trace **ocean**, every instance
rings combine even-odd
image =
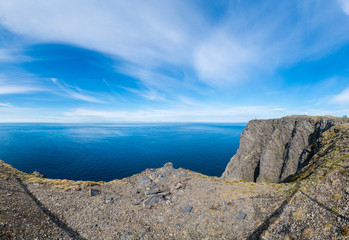
[[[1,123],[0,128],[0,159],[10,164],[19,170],[30,173],[34,171],[38,171],[44,174],[49,178],[55,178],[75,180],[107,181],[124,178],[140,172],[148,168],[156,168],[161,167],[167,162],[172,162],[175,168],[180,167],[211,176],[221,176],[227,164],[238,148],[240,135],[246,124],[180,123],[145,123],[99,124],[60,124],[54,123],[50,124],[24,123],[9,124]]]

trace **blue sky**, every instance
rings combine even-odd
[[[175,0],[123,1],[107,0],[103,1],[91,0],[12,0],[0,2],[0,122],[98,122],[147,121],[244,122],[256,118],[270,118],[298,114],[343,116],[349,114],[349,0],[330,1],[326,0],[245,1]]]

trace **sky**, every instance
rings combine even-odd
[[[252,119],[273,118],[297,114],[342,116],[349,115],[349,0],[272,0],[268,1],[254,0],[215,1],[207,0],[103,0],[13,0],[0,2],[0,122],[223,122],[246,122]]]

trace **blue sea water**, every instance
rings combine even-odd
[[[0,159],[25,172],[32,172],[36,170],[43,173],[50,178],[57,178],[77,180],[109,181],[115,179],[119,179],[139,173],[147,168],[157,168],[162,166],[167,162],[172,162],[176,168],[181,167],[212,176],[220,176],[223,172],[231,157],[235,154],[239,144],[239,138],[245,124],[182,123],[132,124],[22,124],[0,124]]]

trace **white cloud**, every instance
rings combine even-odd
[[[200,78],[213,85],[220,85],[225,86],[230,83],[233,83],[238,81],[245,80],[247,76],[246,71],[257,63],[260,56],[257,50],[238,39],[234,39],[234,36],[228,36],[226,31],[221,33],[214,34],[211,38],[199,45],[194,54],[194,65],[200,77]]]
[[[126,1],[105,0],[101,3],[93,0],[53,0],[49,1],[41,0],[13,0],[9,1],[0,1],[0,23],[11,31],[32,41],[32,43],[64,43],[98,51],[121,59],[129,65],[120,66],[118,70],[140,79],[145,86],[160,91],[166,86],[180,88],[184,82],[158,70],[165,66],[176,66],[194,71],[200,80],[210,85],[224,87],[255,78],[261,80],[264,73],[273,73],[281,66],[289,65],[302,60],[322,56],[347,42],[349,38],[349,22],[340,16],[337,2],[324,0],[312,1],[277,1],[277,3],[265,1],[247,6],[244,1],[238,1],[233,7],[226,9],[226,15],[218,19],[208,16],[190,1],[159,1],[155,0],[145,1],[130,0]],[[348,0],[338,0],[345,12],[348,8]]]
[[[349,0],[338,0],[338,2],[342,9],[345,14],[349,15]]]
[[[0,107],[4,107],[8,108],[13,107],[13,105],[9,103],[1,103],[0,101]]]
[[[51,78],[51,81],[67,96],[71,98],[72,98],[88,102],[97,103],[105,103],[105,102],[91,95],[92,93],[85,90],[79,89],[81,88],[71,86],[55,78]],[[57,92],[56,90],[53,90],[53,93],[59,94],[61,92]]]
[[[22,94],[31,93],[35,92],[44,91],[44,90],[38,87],[32,86],[28,86],[10,85],[1,85],[0,83],[0,95],[11,94]]]
[[[111,54],[115,54],[131,62],[151,65],[159,61],[181,62],[186,54],[186,47],[191,41],[190,26],[200,26],[195,12],[191,11],[186,5],[179,1],[114,1],[104,1],[103,4],[92,0],[76,1],[69,1],[53,0],[49,3],[42,0],[25,1],[15,0],[11,1],[1,1],[0,10],[4,25],[14,32],[28,36],[40,41],[51,41],[68,43]],[[183,14],[174,14],[181,11]]]
[[[342,105],[349,104],[349,87],[348,87],[345,89],[340,93],[332,97],[333,98],[329,101],[335,104]]]
[[[257,118],[262,118],[279,117],[285,115],[286,110],[271,106],[241,106],[224,109],[216,109],[212,108],[208,109],[190,109],[186,108],[168,109],[150,109],[130,111],[104,111],[89,109],[77,109],[73,111],[65,113],[65,116],[73,120],[79,119],[79,121],[106,121],[117,122],[121,121],[142,122],[162,122],[160,121],[169,122],[225,122],[244,122],[256,117]]]

